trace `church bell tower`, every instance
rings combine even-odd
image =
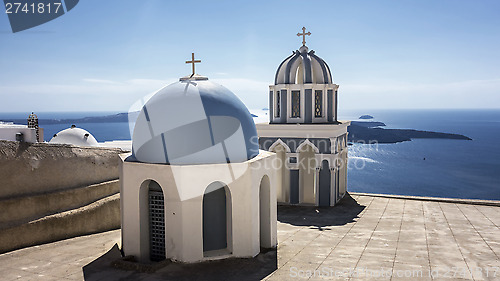
[[[337,123],[337,93],[339,86],[333,83],[331,71],[329,67],[324,60],[317,56],[313,50],[310,51],[306,45],[305,37],[312,34],[303,27],[302,32],[297,34],[303,38],[301,47],[295,51],[280,64],[276,72],[274,85],[270,85],[269,99],[270,119],[270,124],[298,124]]]

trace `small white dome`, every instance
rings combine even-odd
[[[77,146],[99,146],[97,141],[92,134],[85,130],[77,127],[73,125],[72,127],[61,131],[54,135],[52,139],[48,143],[61,144],[69,144]]]

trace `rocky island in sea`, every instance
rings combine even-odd
[[[426,131],[411,129],[386,129],[380,127],[386,126],[384,122],[366,121],[351,121],[351,124],[348,128],[348,141],[358,143],[395,143],[407,141],[411,141],[413,139],[420,138],[431,139],[429,138],[440,139],[473,140],[466,136],[458,134],[438,132]]]
[[[51,119],[39,118],[39,125],[65,124],[71,124],[94,123],[111,123],[128,122],[128,113],[119,113],[110,115],[102,116],[95,116],[79,118],[59,119]],[[12,122],[16,124],[27,124],[27,119],[6,119],[1,121],[8,122]]]
[[[471,140],[468,136],[457,134],[417,130],[411,129],[390,129],[380,128],[386,126],[384,122],[370,121],[351,121],[351,124],[348,128],[348,141],[352,143],[395,143],[407,141],[418,138],[454,139],[461,140]],[[73,124],[96,123],[111,123],[128,122],[128,113],[118,113],[118,114],[69,119],[39,119],[39,123],[41,126],[55,124]],[[26,119],[12,119],[10,120],[0,120],[2,121],[13,122],[19,124],[26,124]],[[370,115],[363,115],[359,118],[365,120],[375,118]],[[252,114],[253,118],[259,116]]]

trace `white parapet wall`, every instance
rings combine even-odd
[[[11,197],[32,195],[95,184],[118,179],[118,155],[123,152],[121,149],[113,148],[81,147],[59,144],[37,143],[24,143],[12,141],[0,141],[0,178],[2,179],[0,191],[0,199],[7,199]]]
[[[81,147],[66,145],[42,143],[33,143],[1,140],[0,145],[0,253],[12,250],[87,234],[119,228],[120,223],[118,169],[120,149]]]

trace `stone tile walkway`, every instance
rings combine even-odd
[[[103,233],[79,237],[48,244],[26,248],[0,255],[0,280],[84,280],[82,267],[103,255],[114,245],[120,241],[120,231],[116,230]]]
[[[278,250],[265,253],[253,259],[236,259],[191,265],[171,264],[151,274],[114,269],[109,266],[109,261],[120,255],[116,248],[109,251],[121,239],[119,230],[71,239],[49,244],[24,249],[0,255],[0,280],[206,280],[345,280],[500,280],[500,207],[435,202],[366,196],[345,197],[342,203],[332,208],[278,206]]]

